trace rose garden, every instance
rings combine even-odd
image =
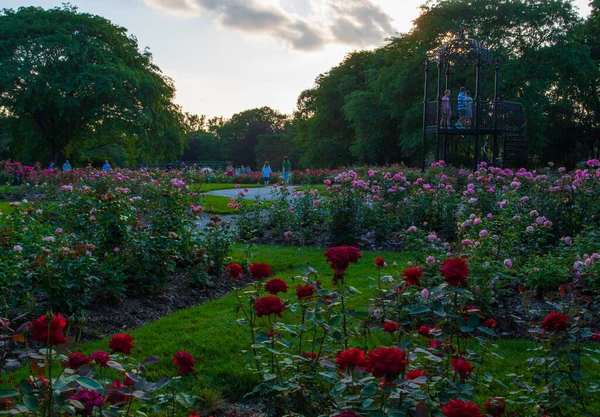
[[[493,416],[586,416],[599,414],[600,204],[600,161],[590,159],[585,167],[572,171],[556,166],[530,171],[482,166],[475,172],[447,167],[440,160],[423,172],[399,166],[296,172],[301,188],[272,185],[271,200],[253,201],[245,196],[254,179],[239,179],[241,184],[188,167],[169,172],[148,169],[101,172],[92,169],[59,173],[6,161],[1,164],[4,191],[15,198],[3,204],[0,222],[2,309],[2,367],[0,403],[1,413],[32,415],[190,415]],[[238,191],[236,198],[221,201],[229,220],[222,220],[207,203],[206,190],[233,187]],[[124,318],[133,314],[147,316],[140,324]],[[22,185],[9,185],[16,174]],[[168,300],[190,293],[176,303]]]

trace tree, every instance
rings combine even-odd
[[[127,35],[127,30],[112,24],[102,17],[78,12],[74,6],[66,5],[60,8],[46,10],[34,7],[25,7],[18,10],[4,9],[0,17],[0,107],[5,108],[12,125],[13,137],[20,139],[18,132],[23,125],[33,126],[35,134],[34,139],[38,140],[55,163],[63,156],[82,159],[116,145],[126,150],[127,158],[144,158],[175,157],[180,153],[183,145],[183,115],[173,101],[175,89],[171,80],[161,74],[160,69],[152,63],[152,56],[149,51],[140,52],[135,38]],[[16,141],[13,146],[23,148],[22,144]]]

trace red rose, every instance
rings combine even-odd
[[[243,274],[243,270],[242,268],[239,264],[233,263],[232,264],[228,264],[225,269],[225,271],[228,275],[229,280],[230,279],[240,279],[242,274]]]
[[[122,381],[117,379],[113,381],[112,385],[106,389],[108,394],[106,397],[106,401],[107,403],[117,407],[122,406],[128,403],[128,397],[124,393],[126,386]]]
[[[374,376],[378,378],[384,377],[389,380],[396,378],[400,372],[404,372],[408,363],[405,352],[400,349],[393,347],[378,347],[373,351],[369,352],[366,357],[366,369]]]
[[[382,327],[383,331],[391,334],[397,331],[401,326],[398,324],[394,322],[388,321],[389,322],[385,322]]]
[[[416,370],[411,370],[406,373],[406,379],[409,380],[413,380],[423,376],[427,376],[427,372],[422,370],[414,369]]]
[[[326,259],[330,266],[335,272],[335,278],[343,277],[350,263],[357,263],[361,256],[361,252],[358,248],[350,246],[342,246],[336,247],[328,248],[325,254]]]
[[[66,327],[67,321],[60,313],[58,313],[50,318],[45,315],[40,316],[40,317],[28,325],[32,333],[31,338],[33,340],[40,341],[52,345],[56,345],[66,343],[67,340],[61,330]]]
[[[489,398],[485,405],[486,412],[493,417],[500,417],[505,414],[506,405],[506,401],[502,398]]]
[[[336,355],[336,362],[341,371],[345,371],[348,367],[352,370],[357,367],[363,368],[366,364],[365,357],[365,352],[357,347],[352,349],[346,350]]]
[[[485,317],[479,308],[473,305],[468,305],[470,306],[464,306],[462,310],[463,312],[463,317],[466,321],[471,314],[478,316],[479,318],[483,318]]]
[[[542,324],[542,328],[547,331],[564,331],[568,330],[571,326],[568,322],[570,318],[566,315],[561,313],[553,312],[544,318]]]
[[[288,287],[287,283],[283,280],[279,278],[275,278],[266,282],[264,285],[265,290],[269,293],[275,295],[280,292],[287,292],[288,288]]]
[[[375,265],[380,268],[383,268],[385,265],[385,261],[383,257],[379,257],[375,259]]]
[[[472,371],[473,371],[474,367],[470,362],[462,358],[451,359],[451,365],[454,371],[460,375],[460,380],[466,380],[469,376]]]
[[[442,409],[442,413],[447,417],[484,417],[479,407],[471,402],[472,401],[467,402],[457,399],[451,401],[444,405]]]
[[[593,333],[592,336],[592,340],[595,341],[600,341],[600,332],[596,332],[598,333]]]
[[[430,338],[430,340],[434,336],[430,334],[431,328],[427,326],[424,325],[419,328],[418,333],[423,337]]]
[[[520,291],[518,292],[524,293],[528,290],[527,289],[526,285],[521,285],[523,286],[519,286],[518,290]]]
[[[252,279],[257,280],[258,280],[269,277],[271,274],[271,270],[269,265],[265,263],[252,263],[249,268]]]
[[[303,300],[311,297],[318,291],[313,286],[309,285],[302,286],[298,285],[296,288],[296,294],[299,300]]]
[[[433,340],[435,341],[430,342],[428,346],[429,349],[438,349],[442,347],[442,345],[441,341],[437,341]]]
[[[129,355],[134,346],[133,338],[127,334],[117,334],[112,337],[109,343],[109,347],[112,349],[113,353],[121,353]]]
[[[490,318],[486,320],[483,325],[488,328],[492,328],[496,326],[497,324],[496,320],[494,318]]]
[[[441,268],[440,272],[444,277],[447,283],[452,286],[457,286],[466,284],[467,276],[469,272],[465,259],[455,258],[449,258],[444,261]]]
[[[256,311],[257,317],[261,317],[271,315],[277,315],[281,318],[281,314],[286,308],[281,299],[275,296],[264,296],[256,299],[254,303],[254,307]]]
[[[200,417],[200,416],[195,410],[191,412],[188,417]]]
[[[420,279],[423,275],[423,271],[420,268],[414,267],[405,270],[402,274],[407,285],[408,286],[415,285],[420,287],[421,286]]]
[[[353,410],[345,410],[341,413],[336,415],[333,415],[333,417],[362,417]]]
[[[195,366],[195,360],[190,353],[183,351],[179,351],[174,354],[173,360],[172,360],[175,365],[179,367],[178,371],[178,375],[185,375],[190,374],[195,372],[194,364]]]
[[[67,361],[63,361],[63,366],[69,367],[71,369],[76,370],[85,365],[91,364],[92,358],[79,352],[69,353]]]
[[[103,367],[108,367],[107,362],[111,360],[111,359],[107,352],[103,351],[99,350],[101,351],[96,351],[91,354],[91,357],[95,363]]]
[[[313,360],[315,360],[317,357],[317,353],[315,352],[302,352],[301,355],[302,357],[307,358]]]

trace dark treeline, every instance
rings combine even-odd
[[[533,167],[551,161],[572,166],[581,160],[600,157],[600,0],[592,0],[592,14],[586,19],[580,18],[571,0],[441,0],[426,3],[410,32],[397,35],[375,50],[352,52],[337,66],[317,78],[313,87],[301,92],[293,115],[284,115],[268,107],[246,110],[228,119],[189,115],[179,117],[171,99],[174,93],[171,82],[152,65],[149,53],[141,54],[139,60],[146,68],[134,74],[144,81],[153,80],[163,87],[146,98],[147,105],[142,106],[144,124],[127,125],[131,111],[108,112],[110,123],[95,123],[95,129],[83,129],[82,146],[65,146],[60,155],[79,160],[111,156],[130,165],[157,160],[231,160],[237,165],[259,166],[265,160],[279,161],[285,154],[291,157],[295,167],[330,167],[354,164],[379,164],[401,162],[415,166],[420,162],[424,62],[428,53],[449,38],[462,32],[484,43],[501,62],[500,91],[504,100],[522,102],[527,109],[529,149],[524,163]],[[40,135],[40,128],[24,115],[16,119],[4,100],[3,116],[0,120],[0,152],[27,160],[39,158],[40,152],[47,152],[49,140],[35,142]],[[461,85],[473,84],[474,76],[468,71],[458,71],[453,75],[451,88],[456,92]],[[484,73],[482,98],[491,98],[493,86],[493,69],[489,68]],[[170,103],[166,112],[162,111],[161,103]],[[123,104],[118,101],[110,109]]]

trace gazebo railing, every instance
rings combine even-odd
[[[448,103],[450,118],[450,129],[459,129],[456,124],[461,120],[462,127],[469,130],[474,129],[475,118],[476,112],[478,117],[478,126],[479,130],[490,131],[521,131],[524,127],[526,123],[526,118],[524,106],[520,103],[512,102],[500,101],[496,103],[492,101],[479,101],[479,105],[473,101],[471,106],[467,105],[459,111],[458,100],[450,100]],[[435,129],[442,120],[444,113],[444,106],[440,104],[440,113],[438,118],[438,101],[431,101],[426,104],[426,117],[425,121],[427,129]],[[447,126],[440,126],[445,130]]]

